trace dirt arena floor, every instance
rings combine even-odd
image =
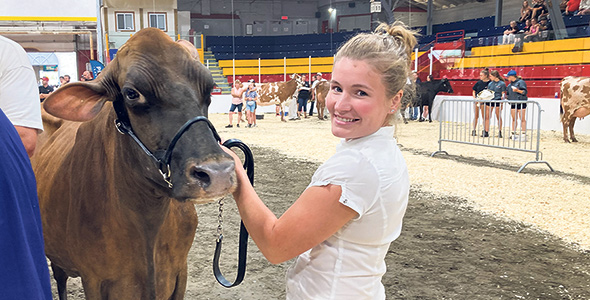
[[[393,242],[386,258],[388,270],[383,279],[388,299],[590,299],[590,164],[586,155],[590,150],[590,136],[579,135],[577,144],[563,144],[560,132],[543,132],[541,146],[545,158],[556,171],[551,173],[545,165],[534,165],[518,175],[516,171],[524,162],[534,159],[533,154],[471,146],[443,144],[450,155],[431,158],[430,154],[438,149],[438,123],[411,123],[398,125],[398,140],[408,165],[412,184],[408,208],[401,236]],[[316,118],[281,123],[274,115],[265,115],[256,128],[223,128],[227,123],[228,114],[216,114],[209,117],[223,138],[239,138],[251,146],[255,157],[255,187],[260,196],[275,214],[281,215],[307,186],[315,169],[333,153],[339,140],[331,135],[328,121],[320,121]],[[189,255],[189,275],[186,299],[284,299],[285,273],[291,262],[275,265],[268,264],[250,239],[247,272],[244,282],[238,287],[227,289],[220,286],[214,279],[211,268],[217,223],[218,204],[197,205],[199,225],[193,247]],[[224,208],[224,251],[222,257],[222,268],[230,281],[235,277],[239,217],[232,199],[226,198]],[[84,299],[79,279],[69,279],[69,299]]]

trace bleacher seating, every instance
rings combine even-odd
[[[590,38],[578,38],[590,36],[590,16],[574,16],[564,17],[569,39],[556,41],[550,40],[524,44],[522,53],[512,53],[512,45],[498,45],[507,26],[494,27],[494,16],[483,18],[433,25],[434,35],[424,35],[425,27],[413,28],[423,34],[419,38],[419,57],[430,48],[435,40],[446,39],[453,41],[459,37],[451,31],[464,30],[459,36],[463,38],[466,56],[462,58],[450,59],[456,61],[440,68],[441,63],[434,72],[435,78],[447,77],[452,81],[455,91],[460,95],[471,95],[471,89],[478,78],[480,70],[485,67],[497,70],[504,74],[514,68],[527,82],[530,88],[530,97],[552,97],[559,89],[559,83],[562,78],[569,75],[590,76]],[[257,78],[259,73],[263,82],[272,81],[283,81],[285,74],[300,73],[309,73],[309,57],[312,57],[311,72],[331,73],[333,56],[341,44],[357,32],[341,32],[330,34],[315,34],[288,36],[206,37],[206,44],[214,53],[229,81],[233,81],[234,71],[237,79]],[[234,69],[231,62],[236,57]]]
[[[335,53],[342,43],[358,32],[342,32],[344,33],[322,34],[312,34],[281,36],[240,36],[236,37],[226,36],[207,36],[205,42],[206,46],[213,52],[216,58],[221,60],[232,59],[266,59],[308,57],[308,56],[315,57],[331,56]]]

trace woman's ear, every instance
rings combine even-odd
[[[399,90],[398,93],[391,98],[391,102],[388,113],[391,114],[395,113],[399,108],[400,106],[401,100],[403,96],[403,90]]]

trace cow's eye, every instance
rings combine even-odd
[[[124,88],[123,93],[123,94],[127,99],[132,100],[137,100],[139,97],[140,96],[138,92],[133,89],[129,88]]]

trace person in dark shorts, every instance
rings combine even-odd
[[[490,81],[490,76],[489,78],[490,73],[488,67],[480,71],[480,80],[473,86],[472,93],[474,99],[477,99],[477,95],[482,91],[487,88]],[[479,116],[484,113],[484,105],[480,102],[476,102],[474,106],[475,110],[473,125],[472,136],[477,136],[477,129]]]
[[[303,112],[304,118],[308,118],[306,108],[307,102],[309,98],[310,94],[310,86],[309,81],[306,81],[306,75],[301,75],[302,79],[304,83],[302,87],[299,88],[298,98],[297,103],[298,101],[298,108],[297,112],[298,118],[301,118],[301,115]]]
[[[522,101],[525,103],[511,103],[512,131],[511,138],[515,138],[517,135],[516,128],[519,117],[521,124],[521,131],[518,135],[522,135],[523,131],[526,135],[526,111],[527,105],[524,101],[529,100],[527,96],[528,92],[527,87],[525,81],[521,77],[517,75],[516,71],[510,70],[506,75],[509,81],[507,88],[507,99],[513,101]]]
[[[502,103],[496,102],[486,102],[485,107],[484,120],[485,118],[484,127],[484,131],[481,137],[488,137],[489,135],[490,119],[492,111],[492,106],[494,109],[498,123],[499,132],[498,137],[502,139],[502,134],[501,130],[502,126],[501,112],[502,108]],[[494,93],[492,100],[501,100],[505,97],[506,89],[506,85],[503,78],[496,69],[490,72],[490,78],[491,80],[488,85],[488,89]]]

